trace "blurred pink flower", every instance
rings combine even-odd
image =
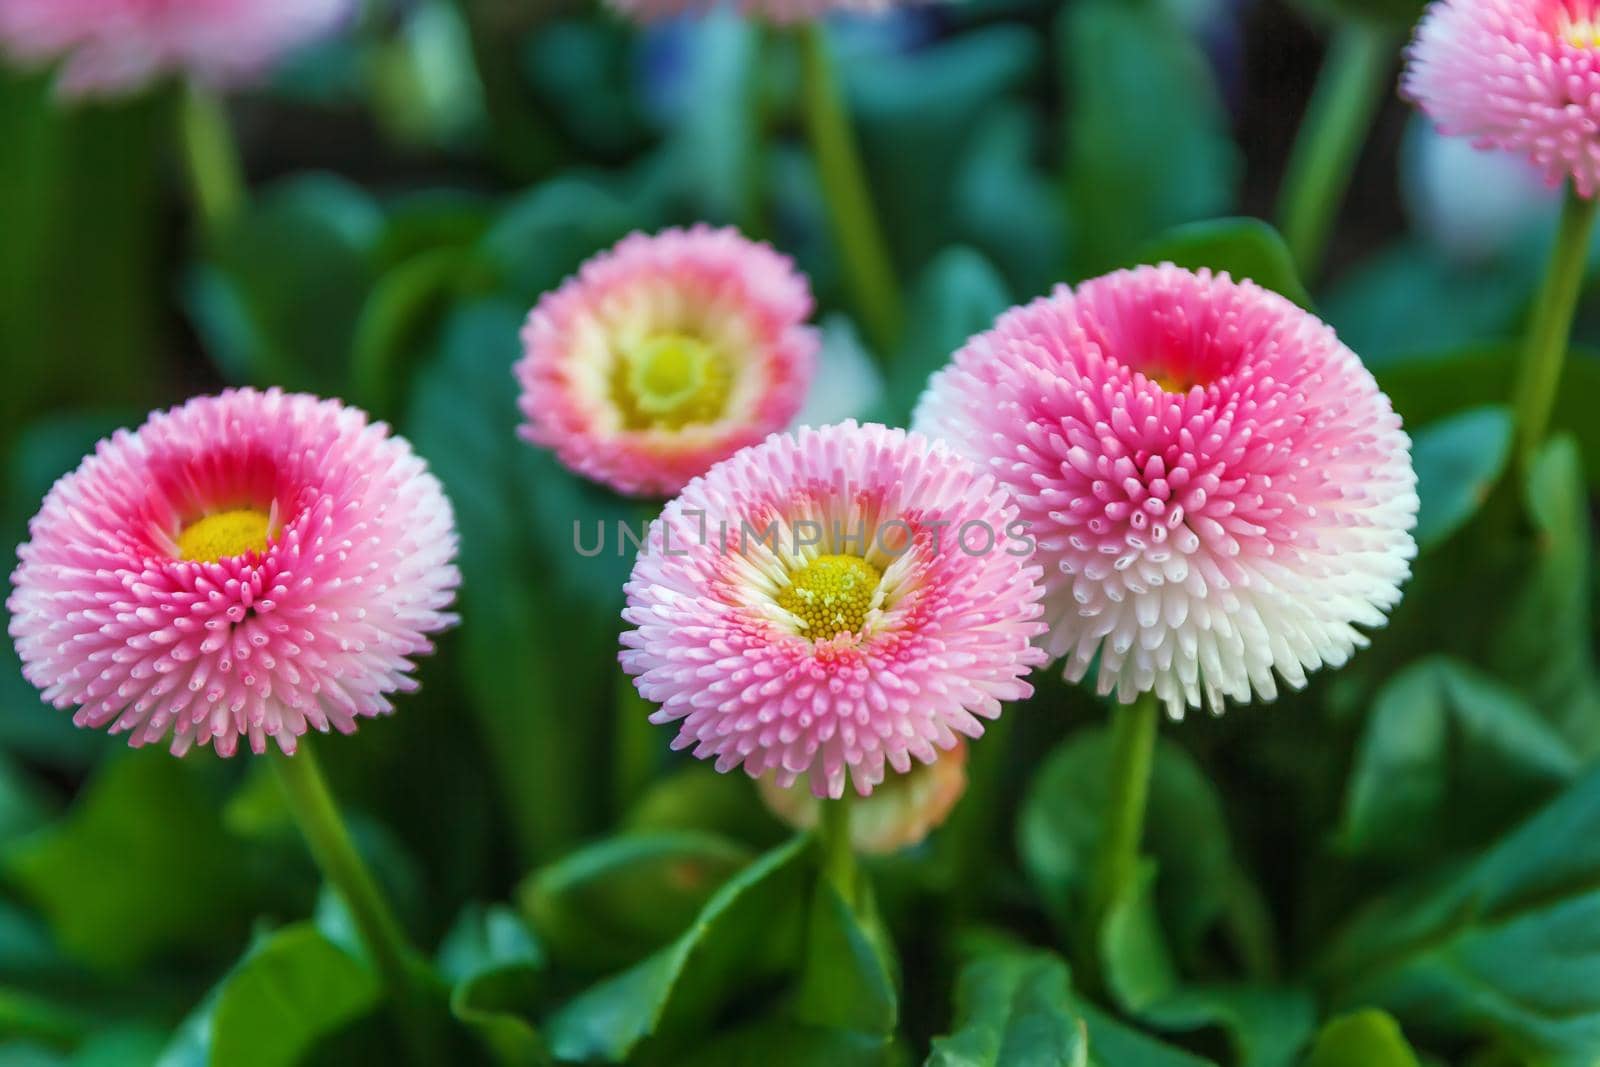
[[[819,343],[815,331],[804,324],[813,307],[809,286],[787,258],[730,230],[698,227],[648,236],[636,233],[584,264],[578,275],[542,299],[530,314],[523,335],[525,355],[516,367],[526,440],[551,449],[571,469],[628,495],[669,496],[716,462],[788,425],[803,403],[814,372]]]
[[[1443,133],[1470,138],[1477,147],[1512,151],[1533,160],[1552,186],[1571,177],[1582,197],[1594,197],[1600,176],[1600,7],[1595,0],[1438,0],[1430,6],[1418,26],[1403,79],[1403,93],[1423,109]]]
[[[134,91],[167,74],[187,75],[214,87],[227,87],[259,78],[286,53],[336,29],[355,10],[354,0],[0,0],[0,47],[21,62],[62,60],[59,88],[68,96],[109,95]]]
[[[1418,500],[1407,435],[1371,375],[1325,324],[1282,297],[1249,283],[1164,265],[1111,274],[1006,313],[991,330],[972,339],[932,381],[914,424],[981,459],[1013,493],[1039,544],[1047,581],[1048,651],[1079,681],[1098,659],[1098,690],[1127,702],[1152,689],[1175,717],[1201,700],[1220,713],[1225,695],[1240,702],[1277,695],[1273,671],[1295,688],[1305,684],[1307,671],[1342,663],[1367,640],[1355,626],[1381,626],[1409,572]]]
[[[917,845],[946,820],[967,789],[967,744],[959,739],[951,750],[939,753],[933,764],[916,764],[905,774],[890,775],[870,796],[851,806],[850,834],[853,851],[870,854],[888,854]],[[804,779],[784,789],[771,778],[761,778],[757,789],[767,807],[779,818],[796,830],[808,831],[818,824],[822,802],[813,795]]]
[[[27,678],[58,708],[77,706],[76,724],[128,733],[134,746],[166,739],[179,756],[197,742],[230,756],[242,737],[260,754],[270,737],[286,753],[307,730],[352,732],[358,718],[392,711],[388,693],[415,689],[410,658],[431,651],[429,636],[456,621],[448,612],[458,581],[452,511],[440,485],[406,442],[354,409],[309,396],[239,389],[153,415],[137,432],[119,431],[54,486],[31,525],[12,582],[10,630]]]
[[[1044,657],[1030,642],[1041,633],[1039,571],[1015,529],[1016,507],[976,465],[916,434],[849,422],[771,438],[714,467],[667,506],[628,582],[621,663],[646,699],[660,705],[651,722],[681,724],[674,748],[689,748],[724,772],[741,765],[752,778],[770,774],[781,788],[808,774],[815,795],[841,797],[848,778],[863,796],[884,780],[886,768],[906,774],[915,760],[930,764],[962,736],[976,737],[1007,701],[1031,695],[1025,677]]]

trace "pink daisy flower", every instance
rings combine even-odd
[[[747,17],[759,18],[777,25],[788,25],[819,20],[837,12],[871,15],[884,14],[906,0],[735,0],[728,7]],[[608,0],[609,6],[618,13],[639,22],[651,22],[680,16],[708,14],[723,5],[717,0]]]
[[[1594,197],[1600,175],[1600,1],[1594,0],[1440,0],[1431,5],[1418,26],[1403,81],[1403,93],[1428,113],[1442,133],[1469,137],[1477,147],[1507,150],[1532,159],[1552,186],[1570,177],[1583,198]]]
[[[358,718],[392,711],[387,694],[415,689],[410,658],[432,650],[428,636],[455,623],[448,609],[459,581],[452,511],[439,484],[405,442],[355,409],[309,396],[238,389],[155,414],[136,432],[119,431],[54,486],[33,521],[12,580],[9,627],[27,678],[58,708],[76,707],[75,724],[126,733],[135,747],[169,738],[174,755],[211,741],[221,755],[231,755],[242,737],[260,754],[270,737],[287,754],[306,730],[353,732]]]
[[[583,265],[579,273],[533,308],[523,333],[525,356],[516,366],[525,423],[520,432],[529,442],[551,449],[572,470],[630,495],[669,497],[716,462],[788,425],[801,407],[813,375],[819,343],[815,332],[803,324],[813,309],[809,286],[787,258],[728,229],[700,228],[633,235]]]
[[[660,705],[651,722],[681,724],[675,744],[727,771],[741,765],[752,778],[770,774],[781,788],[806,774],[815,795],[840,797],[848,777],[863,796],[884,780],[886,767],[902,774],[983,730],[981,719],[998,717],[1002,702],[1031,695],[1025,676],[1044,656],[1030,641],[1042,632],[1039,575],[1012,502],[977,466],[919,435],[851,422],[771,438],[714,467],[666,507],[628,581],[621,663],[645,698]]]
[[[1241,702],[1276,696],[1274,673],[1296,688],[1319,666],[1341,664],[1367,640],[1356,626],[1381,626],[1409,573],[1418,500],[1407,435],[1371,375],[1326,325],[1282,297],[1247,282],[1166,265],[1111,274],[1006,313],[991,330],[972,339],[932,381],[914,423],[982,460],[1015,495],[1046,571],[1050,656],[1066,658],[1066,676],[1079,681],[1098,659],[1098,690],[1127,702],[1152,689],[1175,717],[1203,700],[1219,713],[1225,696]]]
[[[907,773],[890,776],[871,795],[853,806],[850,821],[850,835],[853,852],[885,855],[918,845],[945,822],[967,788],[967,745],[959,738],[954,748],[940,753],[932,764],[915,764]],[[799,831],[809,831],[819,823],[822,801],[815,797],[804,779],[785,789],[769,777],[760,779],[757,789],[764,803],[778,818]]]
[[[59,87],[69,97],[130,92],[168,74],[187,75],[211,86],[228,87],[259,78],[285,54],[336,29],[354,10],[353,0],[0,0],[0,46],[22,62],[63,59]]]

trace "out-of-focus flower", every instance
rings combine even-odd
[[[1342,663],[1367,640],[1356,626],[1381,626],[1409,571],[1418,501],[1407,435],[1371,375],[1326,325],[1280,296],[1248,283],[1166,265],[1116,273],[1007,312],[993,329],[972,339],[932,381],[914,424],[981,459],[1013,493],[1038,543],[1047,583],[1048,651],[1065,659],[1068,678],[1080,680],[1098,659],[1098,690],[1127,702],[1152,689],[1175,717],[1187,707],[1276,696],[1276,674],[1298,688],[1312,669]]]
[[[1552,186],[1570,177],[1582,197],[1594,197],[1600,172],[1600,7],[1592,0],[1438,0],[1429,7],[1416,31],[1403,81],[1403,93],[1422,108],[1444,134],[1470,138],[1478,147],[1506,150],[1532,159]]]
[[[962,736],[980,736],[983,718],[997,718],[1003,702],[1031,694],[1025,675],[1044,658],[1030,642],[1042,632],[1039,573],[1013,503],[975,464],[916,434],[849,422],[771,438],[714,467],[667,506],[629,580],[621,661],[645,698],[660,705],[651,722],[681,724],[674,746],[714,760],[719,771],[742,766],[753,778],[770,774],[781,788],[805,774],[815,795],[840,797],[848,779],[863,796],[884,780],[886,767],[904,775],[916,760],[930,764]]]
[[[58,708],[77,706],[76,724],[128,733],[134,746],[169,738],[179,756],[197,742],[230,756],[242,737],[260,754],[270,738],[287,753],[306,730],[353,732],[358,718],[392,711],[388,694],[415,689],[410,658],[431,651],[429,635],[454,624],[448,610],[458,583],[452,510],[438,482],[406,443],[356,409],[304,395],[239,390],[196,400],[151,418],[136,432],[119,431],[54,486],[31,524],[12,582],[10,630],[27,678]]]
[[[884,14],[907,0],[735,0],[730,6],[743,15],[762,19],[775,24],[786,25],[817,20],[837,12],[861,14]],[[607,0],[608,5],[619,14],[640,22],[652,22],[685,15],[704,15],[724,6],[719,0]]]
[[[59,89],[69,96],[104,95],[132,92],[168,74],[186,75],[212,87],[229,87],[261,77],[285,54],[335,30],[354,13],[354,0],[0,0],[0,48],[22,62],[62,61]]]
[[[967,788],[967,743],[959,740],[954,748],[940,754],[932,764],[915,764],[907,774],[890,776],[869,797],[855,803],[851,808],[850,835],[854,852],[884,855],[917,845],[946,820]],[[757,786],[764,803],[776,816],[797,830],[810,830],[818,824],[822,801],[815,796],[803,780],[785,789],[769,778],[762,778]]]
[[[1545,182],[1541,171],[1525,158],[1507,153],[1477,149],[1464,138],[1443,136],[1420,118],[1408,132],[1403,155],[1402,187],[1406,206],[1414,225],[1434,245],[1458,261],[1479,262],[1499,254],[1522,238],[1548,230],[1555,222],[1560,197]]]
[[[524,358],[516,365],[525,439],[552,450],[570,469],[627,494],[670,496],[715,463],[787,426],[803,403],[814,373],[819,339],[805,323],[813,305],[808,285],[787,258],[728,229],[699,228],[633,235],[584,264],[577,276],[538,302],[523,331]]]

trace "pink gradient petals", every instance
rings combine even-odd
[[[1478,147],[1511,151],[1532,160],[1552,186],[1571,178],[1581,196],[1592,199],[1600,182],[1600,36],[1595,29],[1600,13],[1593,0],[1439,0],[1429,7],[1416,31],[1402,85],[1404,95],[1418,104],[1444,134],[1468,137]]]
[[[214,87],[229,87],[259,79],[285,54],[333,31],[355,13],[355,0],[0,0],[0,48],[26,63],[62,59],[59,87],[68,96],[109,95],[134,91],[169,73],[189,76]]]
[[[927,764],[1000,714],[1002,702],[1023,699],[1033,691],[1024,677],[1045,658],[1030,642],[1042,632],[1040,571],[1023,553],[1009,552],[1004,531],[1016,520],[1016,508],[988,475],[941,445],[905,431],[846,423],[769,438],[713,468],[667,507],[628,582],[621,663],[645,698],[661,706],[651,721],[680,724],[674,748],[690,748],[725,772],[741,765],[752,778],[770,775],[781,788],[807,774],[816,796],[841,796],[848,779],[863,796],[884,780],[886,771],[907,772],[915,760]],[[797,631],[794,618],[777,604],[795,574],[820,555],[860,555],[883,575],[862,628],[813,642]],[[1000,538],[991,550],[969,554],[939,531],[957,531],[967,522],[988,525]],[[811,521],[821,530],[821,544],[796,549],[791,531]],[[743,523],[758,533],[775,523],[776,542],[741,536]],[[983,537],[968,537],[981,550]]]
[[[570,469],[628,495],[670,496],[716,462],[788,425],[801,408],[815,369],[819,339],[805,321],[814,307],[808,284],[786,257],[731,230],[699,226],[648,235],[635,233],[589,261],[558,290],[545,296],[531,312],[523,332],[524,358],[515,366],[525,423],[520,432],[530,443],[549,448]],[[677,333],[709,341],[726,355],[731,382],[725,410],[715,419],[674,428],[626,426],[612,394],[612,378],[623,342],[660,333]]]
[[[1007,312],[990,331],[973,338],[932,381],[914,424],[984,462],[1011,491],[1037,539],[1048,588],[1049,651],[1077,681],[1098,662],[1098,690],[1127,702],[1152,689],[1174,716],[1187,707],[1276,696],[1276,676],[1299,688],[1310,670],[1343,663],[1399,599],[1415,551],[1416,481],[1400,420],[1359,360],[1319,319],[1252,283],[1165,266],[1116,273]]]
[[[137,432],[119,431],[54,486],[34,520],[12,579],[10,630],[27,677],[58,708],[77,707],[75,723],[127,734],[135,747],[168,739],[175,755],[208,743],[230,756],[242,738],[259,754],[270,740],[289,753],[306,730],[352,732],[359,718],[390,712],[389,693],[413,690],[412,658],[432,651],[429,636],[455,623],[448,609],[459,581],[452,511],[438,482],[407,443],[354,408],[304,395],[236,390],[154,414]],[[274,515],[267,548],[205,563],[174,558],[179,531],[202,515],[242,506]]]

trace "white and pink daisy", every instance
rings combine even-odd
[[[211,87],[226,88],[258,79],[286,54],[335,30],[355,12],[354,0],[0,0],[0,48],[22,62],[61,60],[59,87],[68,96],[108,95],[135,91],[165,75],[185,75]]]
[[[666,507],[628,581],[621,663],[646,699],[660,705],[651,722],[680,724],[675,744],[727,771],[737,767],[787,788],[804,774],[816,796],[840,797],[848,779],[865,796],[883,781],[887,768],[902,774],[983,731],[982,720],[998,717],[1002,703],[1032,694],[1025,677],[1044,657],[1030,642],[1042,632],[1039,574],[1014,504],[978,466],[917,434],[850,422],[773,437],[713,467]]]
[[[288,754],[306,730],[353,732],[358,719],[392,711],[389,694],[415,689],[411,658],[431,651],[430,635],[454,624],[448,610],[458,581],[453,513],[439,483],[405,441],[354,408],[304,395],[238,389],[153,415],[137,432],[119,431],[54,486],[33,521],[12,580],[9,629],[27,677],[55,707],[76,707],[75,723],[127,734],[134,746],[166,740],[180,756],[197,742],[230,756],[242,738],[259,754],[270,739]]]
[[[1286,299],[1250,283],[1167,265],[1111,274],[1006,313],[989,332],[974,337],[932,381],[914,423],[983,462],[1013,494],[1038,543],[1047,583],[1048,650],[1077,681],[1098,662],[1098,690],[1127,702],[1152,690],[1174,716],[1203,702],[1220,713],[1226,696],[1240,702],[1277,695],[1275,675],[1299,688],[1311,670],[1342,664],[1397,602],[1415,552],[1416,480],[1400,420],[1360,361],[1327,326]]]
[[[1600,183],[1600,0],[1438,0],[1429,7],[1416,31],[1403,80],[1403,93],[1422,108],[1444,134],[1469,137],[1476,146],[1510,151],[1532,160],[1552,186],[1571,178],[1580,196],[1593,198]]]
[[[960,740],[948,752],[941,752],[932,764],[915,764],[907,773],[891,775],[868,797],[853,805],[849,826],[852,850],[858,853],[885,855],[918,845],[945,822],[967,788],[967,745]],[[758,781],[758,792],[769,810],[792,828],[808,832],[819,824],[823,801],[815,797],[804,778],[785,789],[768,776]]]
[[[516,366],[525,439],[552,450],[572,470],[632,496],[670,496],[711,465],[787,426],[802,406],[814,372],[819,340],[806,321],[814,305],[808,285],[787,258],[728,229],[697,228],[633,235],[584,264],[577,275],[534,307],[523,333],[524,357]]]

